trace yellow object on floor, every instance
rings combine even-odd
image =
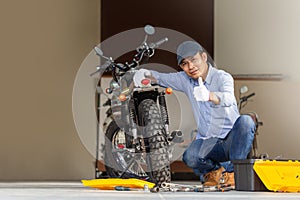
[[[259,161],[255,161],[253,168],[257,174],[258,176],[267,188],[272,191],[279,192],[300,192],[300,162],[296,160],[297,161],[293,161],[289,160],[287,161],[269,160],[257,160]]]
[[[127,179],[115,178],[108,178],[106,179],[99,179],[85,180],[81,180],[82,184],[85,186],[99,189],[106,190],[113,190],[116,188],[114,187],[120,186],[128,188],[132,188],[143,189],[146,184],[149,189],[150,189],[154,187],[155,185],[154,183],[138,179],[132,178]]]

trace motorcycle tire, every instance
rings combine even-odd
[[[116,142],[118,137],[124,138],[125,132],[120,129],[115,121],[112,121],[109,125],[106,132],[104,158],[107,175],[111,177],[134,178],[142,179],[154,182],[158,187],[164,182],[170,182],[171,178],[167,141],[159,109],[156,103],[150,99],[145,99],[140,104],[138,110],[143,126],[144,138],[146,138],[149,149],[149,154],[147,152],[145,162],[148,170],[143,170],[141,166],[139,170],[138,162],[135,159],[136,168],[126,168],[130,162],[130,158],[134,158],[133,152],[126,151],[126,142],[123,144]],[[121,153],[123,148],[125,150]]]
[[[130,168],[126,169],[131,162],[136,160],[132,160],[134,153],[127,151],[127,148],[125,140],[125,131],[121,130],[115,121],[112,121],[108,126],[106,133],[104,149],[104,161],[106,172],[109,177],[118,178],[129,178],[148,179],[148,174],[141,169],[137,169],[135,170]],[[122,140],[124,142],[119,142]],[[138,163],[133,163],[136,164]]]
[[[171,182],[170,164],[168,150],[168,146],[167,139],[160,112],[156,102],[150,99],[145,99],[140,103],[139,108],[139,115],[142,121],[144,128],[144,137],[148,138],[148,144],[150,149],[150,153],[148,153],[148,164],[151,168],[151,177],[152,181],[156,183],[158,187],[164,182]]]

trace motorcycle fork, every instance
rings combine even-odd
[[[137,116],[135,104],[135,100],[134,98],[130,100],[129,105],[129,116],[131,132],[133,137],[133,138],[132,142],[134,146],[135,144],[135,149],[139,152],[145,152],[145,144],[143,139],[138,137],[137,131],[138,133],[137,122]]]
[[[129,101],[122,102],[121,115],[121,119],[124,120],[125,124],[124,128],[126,141],[126,147],[128,148],[132,148],[136,149],[128,164],[124,169],[120,175],[119,177],[122,178],[128,169],[133,165],[137,158],[137,153],[145,152],[145,146],[144,141],[140,138],[138,137],[137,133],[136,114],[135,103],[134,99],[130,99]]]
[[[131,99],[123,104],[122,107],[122,119],[124,120],[125,124],[125,129],[124,127],[125,132],[126,142],[126,146],[130,148],[135,148],[136,152],[144,152],[145,150],[145,145],[143,139],[138,137],[138,130],[137,121],[136,117],[137,117],[134,98]]]
[[[169,120],[167,107],[165,97],[165,92],[163,91],[164,92],[160,92],[158,96],[158,100],[160,108],[162,120],[163,121],[166,133],[166,136],[169,136],[170,135],[169,126]]]

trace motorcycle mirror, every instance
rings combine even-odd
[[[149,35],[153,35],[155,32],[155,28],[154,27],[150,25],[146,25],[144,28],[144,31]]]
[[[98,46],[94,47],[94,49],[97,55],[102,56],[103,56],[103,54],[102,50],[98,47],[96,47]]]
[[[103,55],[103,51],[98,47],[96,47],[98,46],[94,47],[94,51],[95,51],[97,55],[111,62],[113,62],[113,59],[111,57],[107,57]]]
[[[242,86],[240,89],[240,94],[244,94],[244,93],[248,92],[248,87],[246,86]]]

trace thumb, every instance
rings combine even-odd
[[[199,86],[203,85],[203,82],[202,77],[199,77],[198,80]]]
[[[147,77],[151,76],[151,72],[149,70],[145,70],[144,75],[146,77]]]

